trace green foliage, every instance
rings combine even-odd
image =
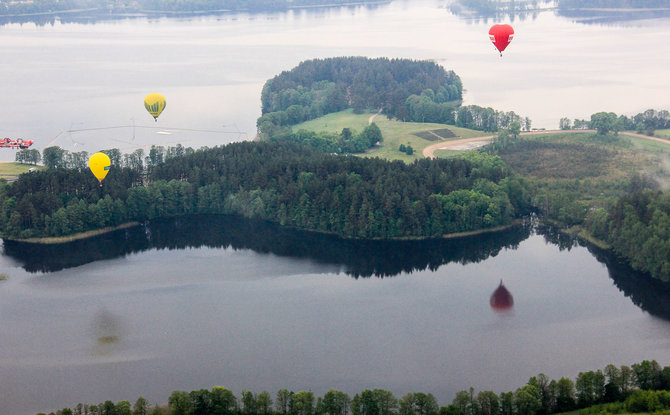
[[[285,143],[259,143],[245,142],[209,149],[204,149],[179,157],[173,157],[154,167],[143,180],[148,184],[139,186],[132,170],[125,168],[112,170],[101,188],[88,172],[57,168],[22,176],[14,183],[0,188],[0,226],[6,237],[61,236],[131,221],[142,221],[169,216],[199,213],[235,214],[272,221],[284,225],[339,234],[347,237],[364,238],[423,237],[472,230],[509,223],[523,204],[523,183],[509,178],[500,158],[484,154],[470,155],[466,159],[432,160],[423,159],[410,165],[400,162],[327,155],[308,147]],[[514,205],[510,200],[507,191],[514,193]]]
[[[17,151],[15,157],[15,162],[26,163],[36,165],[40,162],[42,158],[40,152],[35,149],[22,149],[24,150]]]
[[[654,277],[666,281],[670,281],[670,193],[646,190],[620,199],[609,215],[609,240],[615,251],[628,259],[632,267],[641,271],[647,272]],[[654,387],[650,384],[642,388]]]
[[[530,197],[530,204],[545,217],[569,226],[579,226],[587,231],[594,237],[610,245],[617,254],[627,259],[632,267],[665,281],[670,281],[670,193],[656,190],[659,185],[641,170],[651,162],[649,156],[631,149],[631,143],[620,136],[591,134],[556,135],[551,138],[531,138],[497,149],[497,153],[514,172],[526,178],[525,188],[529,193],[520,197]],[[514,192],[509,188],[506,192],[510,197]],[[511,196],[510,200],[518,211],[518,207]]]
[[[399,149],[399,151],[408,155],[412,155],[414,152],[413,146],[409,145],[400,144]]]
[[[513,123],[517,123],[513,130],[516,131],[516,125],[519,129],[522,117],[513,112],[503,112],[495,110],[489,107],[485,108],[475,105],[461,106],[456,113],[456,120],[455,125],[459,127],[483,131],[494,132],[502,128],[509,128]]]
[[[392,392],[383,389],[363,390],[350,399],[347,393],[332,389],[318,399],[312,391],[292,392],[284,388],[277,391],[274,405],[267,391],[256,394],[248,390],[242,390],[239,400],[230,390],[217,385],[210,390],[174,391],[167,400],[167,407],[147,405],[146,399],[139,397],[131,411],[130,401],[121,401],[116,404],[109,400],[97,405],[84,405],[80,403],[72,409],[64,408],[57,414],[144,415],[304,415],[423,415],[544,415],[574,411],[570,415],[597,415],[629,413],[652,413],[660,415],[670,415],[670,367],[661,368],[656,361],[645,360],[630,367],[609,365],[603,370],[580,372],[575,382],[564,377],[555,382],[541,373],[530,378],[527,383],[513,391],[497,394],[491,391],[475,392],[474,388],[457,392],[450,405],[440,407],[433,394],[420,392],[407,393],[398,400]],[[607,400],[607,390],[616,389],[617,399]],[[649,383],[655,381],[658,389],[644,389]]]
[[[616,114],[612,112],[600,112],[591,115],[591,119],[590,124],[591,128],[596,129],[599,134],[604,135],[611,131],[616,133],[621,130],[625,127],[619,121]]]
[[[364,128],[360,134],[346,127],[342,129],[341,133],[336,134],[323,131],[321,132],[308,131],[302,129],[294,133],[287,130],[272,137],[270,140],[277,142],[294,142],[312,147],[327,153],[341,154],[354,153],[361,153],[383,140],[380,128],[373,123]]]
[[[341,57],[325,59],[316,59],[303,62],[293,69],[282,73],[267,81],[263,88],[261,98],[263,115],[256,121],[261,136],[268,138],[287,135],[286,127],[348,108],[353,108],[355,113],[360,113],[367,109],[380,109],[388,116],[408,121],[453,120],[454,101],[461,101],[462,85],[458,76],[452,71],[446,71],[440,66],[432,62],[382,58],[371,59],[362,57]],[[440,108],[434,117],[432,106],[428,115],[429,109],[414,103],[416,99]]]

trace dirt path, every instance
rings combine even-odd
[[[479,147],[488,144],[496,135],[488,135],[490,136],[485,136],[448,141],[437,143],[426,147],[423,151],[423,156],[427,158],[434,158],[434,152],[437,150],[467,150]],[[521,132],[521,136],[552,134],[571,132],[584,133],[595,133],[597,130],[539,130],[541,131]],[[668,144],[670,145],[670,140],[663,139],[630,132],[621,132],[619,134],[656,141]]]
[[[374,119],[377,115],[381,114],[382,110],[382,108],[380,108],[377,113],[374,114],[370,116],[368,120],[368,124],[371,125]]]
[[[494,136],[484,136],[472,138],[454,140],[443,142],[438,143],[425,147],[423,150],[423,156],[427,158],[434,158],[434,154],[435,150],[441,150],[445,149],[449,150],[468,149],[475,148],[481,146],[474,143],[484,143],[480,145],[488,144]]]

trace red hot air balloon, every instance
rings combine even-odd
[[[491,27],[489,31],[489,35],[490,39],[494,45],[499,51],[502,57],[502,53],[512,40],[514,31],[511,25],[505,24],[496,24]]]
[[[492,309],[496,312],[505,312],[510,310],[513,308],[514,302],[513,298],[511,294],[506,288],[501,280],[499,285],[493,293],[490,298],[490,305]]]

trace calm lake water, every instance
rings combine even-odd
[[[51,24],[13,23],[0,26],[0,80],[0,136],[32,138],[38,150],[54,144],[69,150],[94,152],[106,148],[118,148],[125,152],[149,148],[153,144],[174,145],[178,143],[195,148],[254,138],[256,120],[260,115],[260,95],[263,84],[268,79],[308,59],[356,55],[374,57],[432,59],[463,78],[465,103],[514,112],[532,119],[534,127],[558,128],[560,117],[588,119],[594,112],[607,111],[633,115],[650,108],[668,109],[670,53],[666,53],[670,29],[670,17],[659,11],[656,19],[630,20],[613,24],[583,24],[581,19],[561,17],[551,10],[514,19],[515,38],[501,59],[488,39],[489,25],[511,19],[464,18],[453,15],[442,1],[395,1],[380,6],[305,10],[268,14],[238,14],[185,18],[126,19],[89,23],[55,21]],[[156,123],[143,107],[143,96],[157,90],[167,97],[167,107]],[[12,161],[15,152],[4,150],[0,159]]]
[[[0,406],[3,414],[18,415],[107,400],[135,400],[140,394],[152,402],[164,402],[172,391],[226,386],[239,395],[240,391],[312,390],[320,397],[331,387],[353,394],[367,388],[384,388],[399,396],[410,391],[431,392],[446,406],[457,391],[470,388],[500,392],[516,389],[540,371],[552,378],[575,377],[581,371],[656,359],[663,365],[670,363],[670,292],[638,276],[600,252],[591,251],[551,231],[528,224],[493,235],[446,241],[400,242],[358,242],[287,230],[261,223],[226,217],[203,217],[159,222],[64,246],[34,246],[5,242],[0,267],[10,278],[0,284]],[[514,298],[514,308],[503,313],[492,310],[488,299],[502,280]]]
[[[367,388],[385,388],[399,395],[413,391],[432,392],[444,406],[462,389],[512,391],[538,373],[575,378],[578,372],[652,359],[670,365],[670,296],[655,284],[640,279],[609,257],[562,239],[549,230],[524,226],[499,234],[453,241],[361,243],[279,229],[266,225],[224,217],[153,224],[56,248],[3,243],[0,271],[10,277],[0,285],[0,413],[22,415],[110,399],[165,401],[172,391],[226,386],[235,392],[312,389],[319,396],[332,387],[352,394]],[[160,145],[211,146],[253,138],[263,82],[306,59],[346,55],[433,59],[462,76],[466,102],[530,116],[535,127],[557,128],[559,117],[585,118],[602,109],[631,115],[649,108],[668,109],[670,18],[607,24],[586,24],[547,12],[514,21],[515,39],[501,59],[486,36],[492,20],[463,18],[452,15],[441,2],[401,1],[370,8],[356,7],[257,15],[241,14],[191,18],[125,19],[92,23],[8,24],[0,26],[0,135],[35,139],[37,150],[55,144],[71,151],[93,151],[115,147],[125,152]],[[514,297],[514,310],[501,314],[490,309],[489,297],[502,279]],[[164,92],[169,104],[157,123],[143,110],[142,97],[152,91]],[[0,161],[14,160],[14,151],[2,151]]]

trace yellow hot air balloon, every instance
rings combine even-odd
[[[156,121],[158,117],[164,109],[166,105],[166,99],[162,94],[158,93],[151,93],[145,96],[144,103],[145,107],[149,113],[153,116]]]
[[[89,159],[89,167],[93,174],[99,181],[102,187],[102,181],[107,174],[111,166],[111,162],[109,157],[105,153],[97,152],[92,155]]]

